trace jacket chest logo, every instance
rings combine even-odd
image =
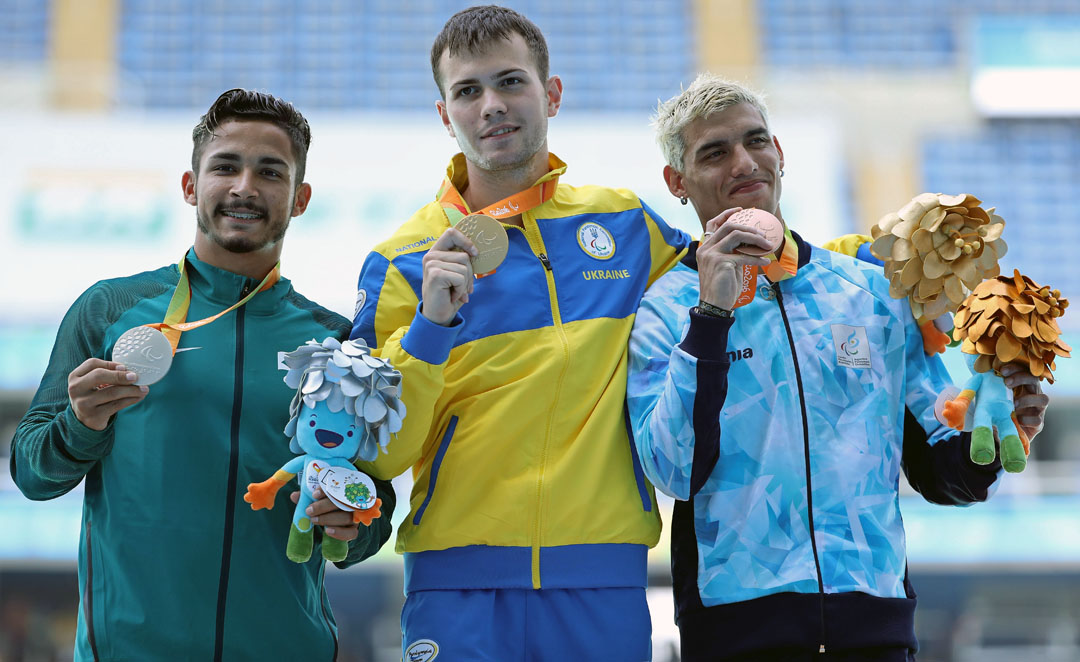
[[[577,240],[580,248],[591,257],[602,260],[610,259],[614,255],[616,247],[613,236],[606,228],[595,222],[584,222],[577,230]]]
[[[832,324],[831,330],[836,352],[836,360],[838,366],[856,369],[866,369],[871,367],[871,357],[869,344],[866,333],[865,327],[860,327],[837,324]]]
[[[747,347],[745,348],[737,348],[732,351],[727,351],[727,357],[730,364],[740,360],[753,358],[754,354],[752,347]]]

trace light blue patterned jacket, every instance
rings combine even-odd
[[[755,299],[735,312],[734,320],[702,316],[689,311],[700,299],[694,252],[647,290],[631,335],[628,405],[634,439],[646,474],[658,489],[679,500],[673,524],[673,569],[680,626],[687,612],[787,593],[816,595],[808,618],[822,640],[805,642],[815,648],[826,639],[827,596],[857,592],[869,598],[904,600],[891,606],[906,614],[915,604],[906,579],[905,536],[899,508],[898,483],[902,467],[913,485],[931,501],[956,504],[986,499],[996,481],[998,465],[979,467],[966,460],[969,437],[943,426],[934,417],[935,398],[951,382],[939,358],[926,355],[907,301],[891,299],[880,267],[810,246],[796,236],[800,248],[799,273],[773,286],[761,276]],[[803,603],[773,603],[786,622]],[[729,610],[722,620],[740,637],[738,620]],[[875,608],[856,605],[855,613]]]

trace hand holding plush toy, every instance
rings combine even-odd
[[[1015,270],[1012,278],[1000,276],[980,283],[957,311],[954,339],[962,342],[961,347],[973,375],[958,396],[944,402],[942,421],[956,429],[970,428],[972,432],[971,459],[978,464],[990,464],[996,455],[992,428],[997,427],[1001,442],[1002,464],[1007,472],[1021,472],[1025,467],[1030,444],[1023,431],[1015,424],[1013,396],[1002,380],[1001,369],[1011,363],[1018,363],[1033,376],[1053,383],[1052,371],[1056,368],[1055,357],[1070,357],[1071,348],[1061,340],[1056,318],[1061,316],[1068,304],[1059,291],[1040,286]],[[969,422],[968,408],[973,401],[977,406]]]
[[[313,526],[305,511],[312,502],[314,489],[321,489],[340,509],[353,511],[353,521],[369,526],[380,515],[381,499],[376,498],[374,483],[351,464],[355,459],[374,460],[380,447],[385,451],[392,434],[400,430],[406,411],[400,399],[400,373],[385,360],[371,356],[363,339],[341,343],[332,337],[320,343],[313,340],[285,355],[284,361],[289,370],[284,381],[297,391],[290,405],[291,418],[285,429],[291,451],[300,455],[287,463],[265,482],[250,484],[244,498],[254,510],[273,507],[276,494],[293,476],[299,474],[300,497],[295,509],[286,550],[289,559],[302,564],[310,558],[313,545]],[[321,543],[323,558],[332,561],[342,561],[348,554],[348,542],[324,535]]]

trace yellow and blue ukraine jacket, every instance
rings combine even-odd
[[[628,433],[625,415],[627,342],[639,301],[648,285],[676,264],[691,238],[667,225],[630,191],[559,184],[553,198],[521,216],[524,229],[508,225],[509,253],[495,274],[477,280],[469,301],[449,327],[436,326],[419,314],[423,256],[450,224],[437,200],[427,205],[369,255],[362,268],[352,338],[362,337],[403,372],[403,398],[409,410],[403,428],[379,459],[358,466],[380,478],[390,478],[412,467],[414,481],[409,514],[398,531],[397,550],[405,555],[406,591],[437,589],[621,587],[646,585],[646,550],[657,542],[661,526],[652,488],[646,481]],[[447,171],[459,191],[466,185],[464,156],[457,155]],[[550,179],[566,167],[552,155]]]

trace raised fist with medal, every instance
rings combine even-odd
[[[736,207],[724,211],[706,223],[705,230],[697,251],[697,257],[701,302],[725,311],[729,311],[753,299],[758,268],[764,268],[772,262],[768,256],[778,250],[782,244],[784,236],[783,226],[775,216],[758,209],[744,209]]]
[[[509,240],[506,229],[498,219],[521,215],[551,199],[556,189],[559,176],[550,174],[531,187],[487,206],[475,213],[468,213],[468,206],[452,183],[446,179],[440,192],[439,201],[451,226],[439,238],[423,258],[423,273],[421,314],[430,321],[444,326],[451,323],[461,306],[467,303],[474,289],[475,279],[492,275],[507,256],[509,249]]]
[[[493,273],[506,257],[509,245],[506,231],[500,222],[482,213],[467,215],[455,225],[463,234],[471,240],[477,251],[476,256],[471,256],[470,262],[474,275],[481,276]]]

